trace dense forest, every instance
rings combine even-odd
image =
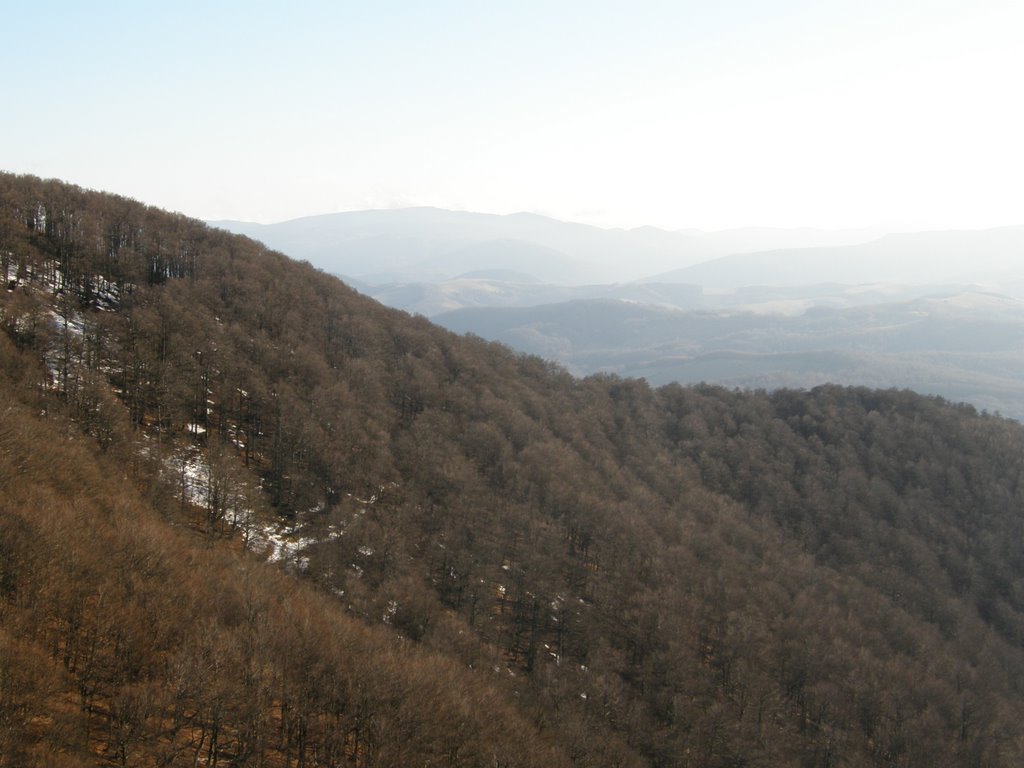
[[[248,240],[130,200],[38,178],[0,175],[0,663],[0,766],[1007,766],[1024,762],[1024,426],[915,393],[826,386],[809,391],[745,392],[597,376],[578,380],[551,364],[380,306],[330,276]]]

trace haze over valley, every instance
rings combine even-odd
[[[1024,226],[988,230],[891,233],[753,228],[712,233],[663,231],[655,228],[608,230],[526,214],[499,216],[428,209],[338,213],[269,225],[213,222],[342,276],[366,294],[390,306],[426,316],[458,333],[472,333],[561,364],[575,374],[609,373],[645,378],[653,384],[706,382],[747,388],[810,387],[828,383],[904,388],[972,403],[978,408],[1024,419]]]

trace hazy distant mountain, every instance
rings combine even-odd
[[[464,309],[436,316],[435,321],[454,331],[474,333],[562,363],[580,375],[602,371],[647,378],[652,384],[709,382],[746,387],[809,387],[828,382],[907,388],[964,401],[1024,419],[1024,301],[991,294],[968,292],[898,302],[839,308],[820,306],[792,315],[731,310],[687,311],[612,300],[580,301],[529,308]]]
[[[656,228],[604,229],[523,213],[504,216],[423,208],[332,213],[267,225],[231,221],[211,222],[217,226],[255,238],[274,248],[346,279],[388,304],[428,315],[466,306],[521,306],[586,298],[647,298],[624,295],[620,284],[632,282],[700,286],[712,292],[755,286],[805,286],[821,284],[974,284],[1013,295],[1024,295],[1024,270],[1018,265],[1024,255],[1024,227],[878,235],[876,231],[748,228],[706,233],[694,230],[668,231]],[[533,295],[522,286],[548,284]],[[484,282],[451,284],[461,276]],[[684,308],[699,308],[688,294]],[[652,301],[677,306],[675,299]],[[818,300],[808,297],[807,307]]]
[[[796,228],[745,227],[704,233],[699,230],[682,230],[685,234],[697,235],[714,242],[730,253],[742,253],[768,250],[842,246],[868,242],[886,234],[883,229],[867,229],[825,230],[807,227]]]
[[[1024,226],[977,230],[890,234],[866,243],[841,246],[789,249],[729,255],[659,275],[650,280],[658,282],[687,282],[713,289],[727,289],[750,285],[793,285],[829,282],[855,284],[881,281],[911,283],[975,283],[1017,295],[1024,287]]]
[[[680,310],[736,310],[767,314],[795,315],[817,306],[842,308],[910,300],[940,293],[948,294],[972,290],[970,285],[905,285],[878,283],[853,286],[834,284],[791,286],[749,286],[727,291],[704,291],[700,286],[674,283],[635,283],[576,286],[553,285],[510,275],[483,272],[438,283],[396,283],[376,285],[349,280],[353,287],[389,306],[429,317],[463,308],[508,307],[529,307],[583,300],[612,299]]]
[[[590,299],[616,299],[677,308],[698,309],[705,307],[705,298],[698,286],[658,284],[604,284],[580,286],[570,286],[512,280],[488,279],[464,276],[457,279],[436,283],[402,283],[355,286],[364,293],[388,306],[429,317],[463,308],[510,307],[527,307]]]
[[[258,240],[293,257],[307,260],[321,269],[371,283],[443,282],[470,271],[509,270],[528,273],[542,282],[576,285],[637,280],[652,274],[681,268],[741,250],[864,242],[877,232],[751,229],[706,233],[691,230],[676,232],[647,227],[629,230],[600,228],[524,213],[503,216],[425,208],[348,212],[309,217],[268,225],[223,220],[211,224]]]
[[[505,216],[416,208],[331,214],[264,226],[220,221],[219,226],[254,237],[279,250],[346,277],[357,289],[390,306],[431,317],[455,331],[474,333],[559,362],[578,373],[608,371],[645,377],[653,383],[707,381],[746,387],[811,386],[826,382],[906,387],[966,401],[1024,419],[1024,314],[1019,303],[984,291],[1024,297],[1024,227],[883,235],[861,231],[832,232],[751,228],[709,233],[644,228],[606,230],[525,213]]]

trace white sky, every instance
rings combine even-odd
[[[501,213],[527,210],[598,225],[721,228],[751,225],[913,229],[972,228],[1024,223],[1024,2],[988,0],[848,0],[561,2],[177,2],[156,10],[138,2],[37,2],[5,3],[2,15],[0,169],[65,179],[206,219],[234,218],[266,222],[340,210],[426,205]]]

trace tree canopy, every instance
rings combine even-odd
[[[1001,766],[1024,761],[1024,486],[1024,429],[1019,424],[915,393],[826,386],[809,391],[745,392],[596,376],[577,380],[552,364],[386,309],[325,274],[256,243],[126,199],[29,177],[0,175],[0,387],[0,765],[150,765]]]

